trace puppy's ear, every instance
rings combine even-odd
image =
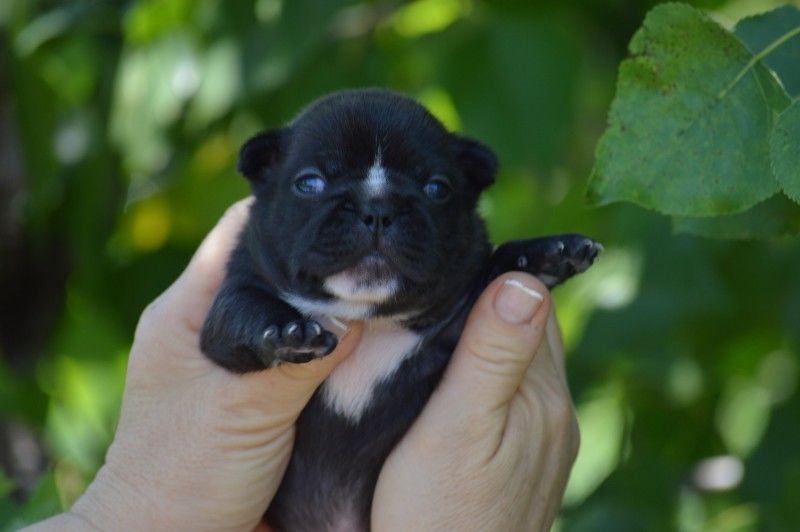
[[[286,144],[289,134],[289,128],[281,128],[263,132],[249,139],[240,150],[237,170],[248,179],[253,186],[260,184],[268,177],[274,167],[283,157]]]
[[[469,138],[456,135],[453,135],[455,146],[455,154],[459,165],[464,173],[470,180],[479,192],[494,182],[498,167],[498,160],[496,156],[488,147],[477,141]]]

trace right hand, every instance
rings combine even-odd
[[[476,302],[444,378],[412,428],[387,459],[379,478],[372,509],[372,529],[382,531],[425,530],[547,530],[553,523],[578,450],[579,432],[565,376],[563,348],[546,288],[537,279],[522,273],[509,273],[492,282]]]

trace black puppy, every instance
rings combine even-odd
[[[258,371],[284,362],[302,363],[330,353],[338,338],[321,324],[334,328],[342,320],[366,320],[364,335],[357,350],[339,366],[319,388],[298,420],[294,452],[281,486],[266,515],[279,531],[368,530],[372,495],[382,463],[421,410],[439,380],[463,328],[465,318],[477,296],[495,276],[511,270],[530,271],[551,287],[588,268],[602,247],[585,237],[569,235],[506,243],[493,251],[475,208],[480,192],[494,181],[497,165],[496,156],[481,143],[450,133],[420,105],[407,98],[381,89],[338,92],[312,103],[288,126],[255,136],[241,149],[239,169],[250,182],[256,199],[247,224],[229,262],[227,275],[207,318],[201,336],[201,349],[215,362],[235,372]]]

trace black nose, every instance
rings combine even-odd
[[[380,201],[373,201],[366,205],[363,209],[361,214],[361,218],[364,224],[373,231],[379,231],[389,227],[393,221],[394,215],[392,207],[388,202]]]

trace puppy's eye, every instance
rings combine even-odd
[[[426,195],[432,200],[436,202],[441,202],[445,201],[450,197],[452,190],[449,180],[443,176],[434,176],[425,184],[423,189]]]
[[[303,196],[312,196],[320,194],[326,190],[327,183],[324,177],[316,170],[304,170],[294,178],[293,185],[296,192]]]

